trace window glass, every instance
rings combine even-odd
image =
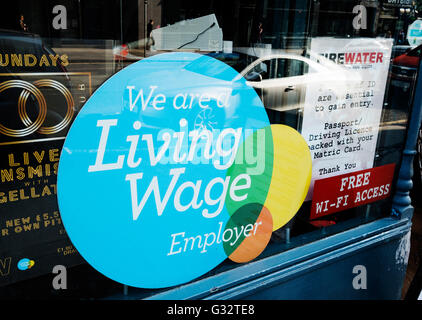
[[[145,109],[149,102],[166,122],[170,116],[160,108],[186,76],[205,69],[208,73],[185,87],[198,93],[196,102],[186,93],[187,108],[197,105],[224,104],[223,94],[218,98],[199,95],[215,89],[209,79],[233,84],[233,92],[243,85],[254,94],[245,102],[262,104],[267,125],[283,125],[295,130],[307,144],[312,162],[310,185],[291,217],[269,236],[268,245],[251,261],[273,255],[390,215],[412,106],[421,50],[417,37],[410,37],[411,26],[418,18],[417,4],[402,7],[382,1],[328,0],[267,0],[199,1],[187,0],[111,1],[107,6],[96,0],[64,1],[58,6],[48,1],[17,1],[14,9],[0,11],[0,88],[2,112],[0,119],[0,285],[13,292],[19,283],[50,274],[53,266],[61,263],[73,269],[80,279],[92,277],[107,289],[87,293],[95,295],[105,295],[118,292],[117,286],[86,264],[67,236],[57,201],[57,179],[60,155],[72,124],[77,122],[90,98],[101,92],[110,93],[99,111],[85,111],[92,116],[112,118],[110,102],[117,93],[107,86],[117,77],[146,59],[152,63],[148,72],[154,92],[141,97],[135,83],[129,81],[122,94],[120,114],[140,106]],[[38,259],[47,259],[46,267],[23,273],[5,267],[16,263],[19,255],[37,263]],[[203,107],[195,120],[194,128],[213,128],[218,122],[210,107]],[[244,116],[246,126],[261,119],[245,106],[242,112],[226,114],[227,126]],[[210,270],[199,275],[204,277],[240,266],[232,260],[224,258]],[[164,122],[144,113],[142,130],[158,129]],[[129,149],[127,143],[136,139],[133,131],[113,152]],[[274,203],[285,200],[287,193],[273,191]],[[168,92],[160,92],[154,81],[166,82]],[[183,60],[174,62],[168,53],[184,53]],[[112,155],[99,155],[95,161],[113,162]],[[196,54],[203,58],[185,65],[190,54]],[[126,157],[132,159],[129,166],[136,167],[135,151]],[[79,180],[80,189],[89,192],[86,181]],[[152,291],[139,289],[140,296],[148,296]],[[98,152],[93,148],[84,150],[86,155]],[[113,198],[118,191],[111,191],[104,198]],[[175,79],[171,73],[178,68],[180,72]],[[136,131],[142,127],[125,123]],[[274,176],[283,170],[274,166]],[[145,79],[140,72],[135,79]],[[74,202],[79,201],[75,189]],[[285,182],[294,185],[294,178]],[[276,211],[282,206],[273,204]],[[176,104],[184,100],[182,94]]]
[[[277,73],[276,78],[280,78],[298,76],[304,75],[307,71],[308,69],[308,65],[304,62],[299,60],[293,59],[277,59],[276,64]]]

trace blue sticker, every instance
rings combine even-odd
[[[227,176],[227,170],[233,163],[238,147],[252,133],[269,125],[267,114],[257,94],[236,71],[226,64],[211,57],[192,53],[164,53],[142,60],[129,66],[108,79],[92,96],[79,113],[66,138],[60,159],[58,175],[58,199],[62,220],[72,242],[84,259],[105,276],[126,285],[145,288],[161,288],[188,282],[208,272],[227,258],[223,245],[222,234],[230,216],[224,202],[228,193],[238,200],[247,190],[236,177]]]
[[[35,262],[34,261],[27,258],[23,258],[18,262],[17,266],[19,270],[24,271],[32,268],[35,264]]]

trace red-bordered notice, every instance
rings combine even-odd
[[[310,218],[314,219],[340,211],[388,198],[391,192],[391,185],[394,173],[395,163],[387,165],[328,178],[315,181],[314,191]]]

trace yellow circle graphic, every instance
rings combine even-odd
[[[300,208],[307,194],[310,185],[312,172],[312,161],[309,148],[305,140],[299,132],[292,128],[285,125],[271,125],[273,141],[273,165],[272,178],[266,200],[264,206],[271,212],[273,220],[273,231],[282,227],[291,220]]]

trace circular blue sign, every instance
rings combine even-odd
[[[108,79],[91,97],[77,116],[64,143],[58,170],[58,202],[64,226],[73,244],[86,261],[106,276],[125,285],[147,288],[161,288],[188,282],[208,272],[227,258],[222,243],[226,241],[236,241],[236,232],[232,232],[231,240],[223,233],[230,216],[224,204],[227,195],[236,201],[247,196],[247,176],[227,177],[227,170],[233,163],[236,152],[245,139],[254,132],[269,125],[267,114],[257,94],[236,71],[224,63],[208,56],[191,53],[166,53],[147,58],[129,66]]]

